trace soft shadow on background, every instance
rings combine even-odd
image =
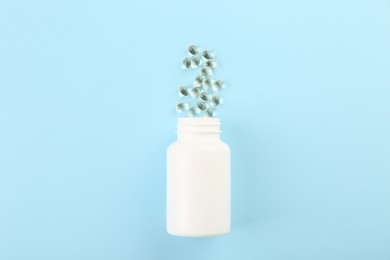
[[[259,139],[261,131],[254,134],[253,131],[245,131],[245,128],[230,122],[231,124],[224,124],[224,135],[230,137],[225,140],[230,144],[232,153],[232,224],[234,228],[240,225],[248,225],[254,222],[260,222],[265,220],[270,213],[266,211],[267,191],[271,186],[268,182],[266,177],[269,173],[265,170],[268,163],[266,159],[267,149]],[[234,139],[239,140],[234,142]]]

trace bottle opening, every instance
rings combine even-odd
[[[220,130],[220,119],[218,118],[179,118],[178,121],[177,129],[177,133],[180,135],[195,134],[206,134],[219,135],[221,131]]]
[[[210,118],[204,117],[206,118],[178,118],[178,122],[179,126],[182,125],[210,125],[219,126],[220,124],[220,119],[218,118]]]

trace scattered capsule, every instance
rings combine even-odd
[[[201,91],[201,87],[195,87],[191,89],[190,94],[192,97],[195,97],[199,95]]]
[[[219,105],[220,104],[220,100],[219,96],[213,96],[211,100],[212,105],[215,107]]]
[[[188,115],[192,117],[196,115],[198,113],[198,109],[195,107],[193,107],[188,110]]]
[[[197,107],[202,111],[206,110],[207,108],[206,104],[204,103],[206,102],[200,101],[197,102]]]
[[[196,68],[199,67],[199,66],[201,62],[199,58],[200,57],[195,56],[191,58],[191,66],[192,68]]]
[[[189,93],[187,87],[184,86],[180,86],[179,91],[180,95],[184,96],[188,96]]]
[[[205,67],[208,68],[209,68],[213,69],[217,67],[217,63],[216,62],[211,60],[207,60],[205,63]]]
[[[203,101],[207,102],[209,99],[208,95],[205,93],[203,92],[199,94],[199,98]]]
[[[214,110],[211,108],[209,108],[205,110],[205,116],[208,117],[213,117],[214,113]]]
[[[201,68],[200,75],[203,76],[210,76],[212,74],[212,70],[209,68],[203,68],[202,70]]]
[[[203,51],[202,55],[205,59],[209,60],[213,59],[213,54],[209,51]]]
[[[191,59],[187,57],[185,58],[184,58],[183,62],[182,66],[183,64],[183,68],[187,69],[191,67]]]
[[[206,79],[205,78],[203,85],[207,88],[212,87],[214,84],[215,80],[213,79],[208,79],[210,78]]]
[[[224,87],[224,82],[219,80],[217,81],[209,77],[213,74],[213,70],[218,66],[217,62],[213,60],[214,56],[212,52],[206,50],[206,51],[201,52],[199,48],[193,44],[188,47],[188,56],[184,58],[182,64],[183,68],[187,69],[191,68],[195,69],[202,65],[199,75],[194,81],[194,87],[190,89],[185,86],[179,86],[179,94],[183,96],[190,96],[197,99],[194,100],[195,105],[191,106],[186,102],[177,103],[176,107],[177,111],[181,112],[185,111],[189,117],[196,117],[201,113],[207,117],[212,117],[216,115],[214,109],[221,104],[221,100],[219,96],[210,93],[210,89],[211,87],[215,93],[223,87]],[[208,102],[211,102],[210,106]]]
[[[183,111],[188,109],[188,103],[182,102],[183,103],[178,103],[176,106],[176,110],[179,112]]]
[[[195,87],[199,87],[202,86],[202,85],[204,81],[205,77],[201,76],[197,76],[199,77],[195,78],[194,85]]]
[[[213,90],[216,91],[220,90],[224,85],[224,82],[220,80],[216,81],[213,85]]]
[[[198,47],[194,45],[190,45],[188,48],[188,50],[191,55],[196,55],[200,52],[199,51]]]

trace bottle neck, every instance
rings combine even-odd
[[[201,141],[220,140],[220,122],[219,118],[179,118],[177,128],[178,140],[194,140]]]

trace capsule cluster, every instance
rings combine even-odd
[[[199,117],[197,116],[211,117],[215,116],[216,111],[222,101],[219,94],[221,89],[224,87],[224,82],[220,80],[217,80],[212,77],[214,71],[217,67],[217,63],[214,59],[214,54],[208,50],[201,51],[200,48],[194,45],[190,45],[188,48],[188,54],[183,60],[182,65],[185,70],[193,70],[197,71],[192,87],[190,87],[183,85],[179,87],[179,94],[182,100],[176,105],[176,109],[178,112],[185,113],[190,117]]]

